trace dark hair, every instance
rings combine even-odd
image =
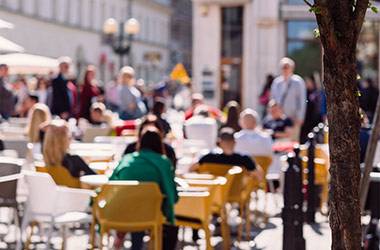
[[[33,101],[36,103],[40,102],[39,101],[39,97],[35,94],[29,94],[28,97]]]
[[[143,129],[147,126],[150,125],[154,126],[155,127],[159,130],[159,132],[163,134],[164,132],[164,131],[161,124],[157,118],[157,116],[152,114],[148,114],[144,119],[140,125],[138,133],[138,137],[141,138]]]
[[[226,128],[222,128],[219,132],[219,136],[218,136],[220,141],[232,141],[236,140],[234,138],[234,133],[235,133],[234,129],[229,127],[224,127]]]
[[[230,127],[234,129],[235,130],[240,130],[239,119],[240,109],[240,105],[235,101],[231,101],[226,104],[227,113],[227,119],[225,125],[225,127]]]
[[[264,95],[266,91],[270,90],[273,82],[274,80],[274,76],[272,74],[268,74],[266,77],[266,79],[264,87],[260,96]]]
[[[159,154],[165,155],[164,154],[164,148],[161,135],[157,128],[151,129],[153,128],[149,128],[145,130],[144,130],[139,140],[138,146],[138,150],[146,149],[151,150]]]
[[[165,102],[163,98],[155,98],[154,103],[152,110],[152,113],[158,117],[160,117],[164,111],[165,107]]]

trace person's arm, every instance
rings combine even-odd
[[[281,132],[276,132],[274,133],[274,137],[278,139],[281,138],[291,138],[291,135],[292,137],[294,131],[293,127],[287,127],[286,126],[285,131]]]
[[[90,168],[87,164],[80,156],[74,155],[73,158],[75,158],[75,168],[76,166],[79,170],[81,172],[85,175],[93,175],[98,174],[95,171]]]
[[[254,162],[249,156],[243,156],[243,159],[244,165],[248,171],[248,175],[249,175],[258,180],[259,181],[261,181],[263,178],[264,173],[261,167]]]

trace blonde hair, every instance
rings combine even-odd
[[[39,135],[40,129],[41,124],[42,124],[51,120],[51,116],[50,111],[47,105],[40,103],[36,103],[32,108],[29,114],[29,119],[27,129],[27,133],[29,138],[29,142],[36,143],[40,141]]]
[[[66,121],[62,120],[55,120],[50,124],[48,125],[45,136],[43,146],[43,155],[46,166],[61,166],[65,155],[66,154],[70,144],[69,129]]]

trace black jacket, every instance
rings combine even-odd
[[[70,113],[71,108],[70,106],[70,102],[67,85],[68,80],[65,79],[62,75],[63,74],[59,74],[56,78],[52,80],[52,105],[51,110],[53,115],[60,115],[61,113],[68,112]]]

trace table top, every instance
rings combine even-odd
[[[81,177],[80,178],[80,182],[83,184],[90,185],[88,186],[95,187],[99,187],[107,183],[108,183],[109,179],[110,178],[106,175],[86,175]]]

